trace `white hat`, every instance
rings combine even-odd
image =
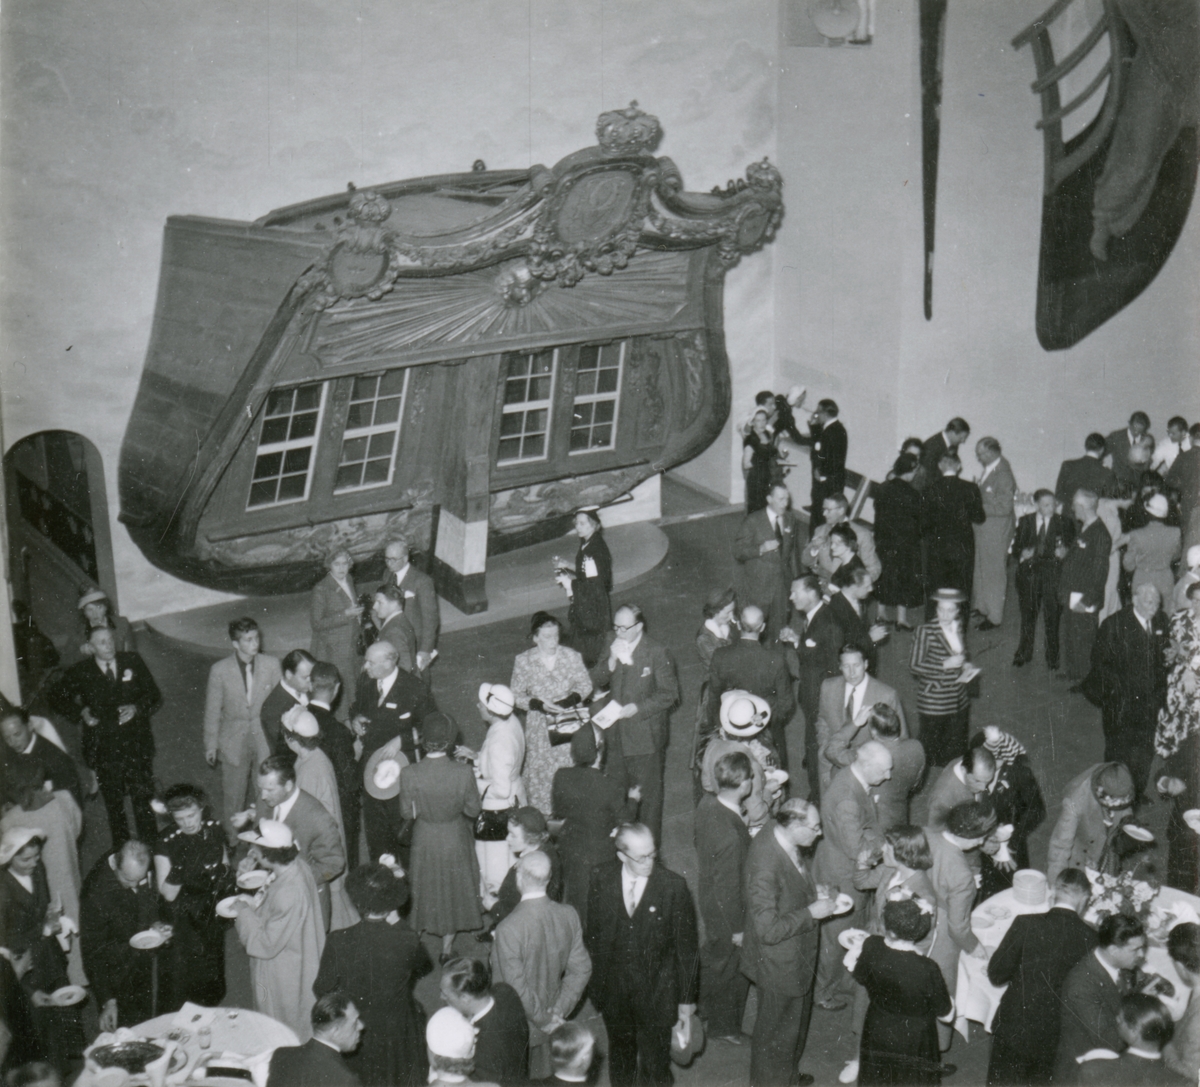
[[[287,731],[304,738],[313,738],[318,736],[320,731],[318,722],[314,715],[300,704],[297,704],[282,715],[282,722]]]
[[[286,848],[295,845],[291,829],[283,822],[270,819],[261,819],[258,824],[258,833],[253,830],[239,833],[238,838],[251,844],[272,848]]]
[[[450,1007],[443,1007],[433,1014],[428,1021],[425,1034],[427,1047],[432,1054],[449,1059],[467,1060],[474,1057],[477,1028],[458,1011]]]
[[[735,689],[722,693],[719,714],[720,725],[724,731],[737,738],[749,738],[755,736],[765,728],[770,719],[771,712],[769,704],[764,699],[747,691]]]
[[[1149,498],[1145,503],[1145,509],[1151,516],[1160,519],[1165,518],[1169,511],[1169,504],[1165,495],[1156,493]]]
[[[5,830],[0,841],[0,867],[7,865],[14,857],[18,853],[34,840],[41,842],[46,841],[46,834],[37,828],[17,826]]]
[[[496,684],[482,683],[479,689],[478,697],[480,702],[484,705],[488,712],[500,717],[507,717],[511,715],[515,706],[515,697],[510,688],[502,684]]]
[[[793,385],[786,395],[786,399],[790,406],[794,408],[798,406],[804,399],[807,391],[805,387],[797,385]]]
[[[1200,566],[1200,543],[1189,547],[1186,554],[1186,559],[1187,567],[1190,569]]]
[[[89,604],[104,601],[108,599],[105,593],[96,587],[85,592],[79,599],[77,606],[78,610],[82,610]]]

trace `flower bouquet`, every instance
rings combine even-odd
[[[1159,891],[1159,882],[1151,880],[1135,878],[1132,873],[1126,872],[1116,875],[1107,875],[1088,868],[1086,873],[1092,886],[1092,892],[1084,920],[1094,926],[1099,924],[1105,916],[1118,913],[1137,918],[1145,924],[1148,920],[1153,902]]]

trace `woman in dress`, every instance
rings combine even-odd
[[[540,610],[531,621],[531,636],[535,646],[515,657],[511,687],[518,708],[526,713],[524,778],[530,804],[547,815],[551,814],[551,792],[556,771],[570,765],[570,753],[567,744],[551,746],[548,729],[555,712],[577,706],[590,695],[593,685],[582,658],[578,652],[561,644],[563,626],[555,616]]]
[[[576,512],[573,528],[580,540],[573,573],[568,568],[557,571],[556,578],[571,599],[568,618],[574,643],[588,669],[599,659],[612,624],[611,595],[613,584],[611,555],[603,536],[601,522],[597,511],[590,509]]]
[[[362,613],[351,574],[353,560],[348,550],[340,548],[328,554],[326,562],[328,573],[312,590],[310,609],[312,639],[310,651],[317,660],[330,662],[338,667],[345,688],[337,710],[338,720],[344,720],[355,693],[352,685],[362,666],[362,659],[358,652],[359,618]]]
[[[480,928],[482,920],[479,902],[479,870],[473,838],[473,824],[481,809],[479,790],[471,767],[447,757],[458,732],[457,726],[447,715],[437,712],[427,715],[422,723],[424,759],[403,768],[400,779],[400,812],[405,819],[413,819],[410,869],[413,903],[411,920],[414,930],[441,936],[443,949],[439,961],[444,963],[450,957],[455,934]]]
[[[967,663],[961,610],[966,598],[959,590],[940,588],[931,595],[937,606],[935,619],[918,627],[913,642],[909,666],[917,682],[917,700],[921,728],[920,735],[929,767],[943,766],[966,753],[969,724],[968,684],[960,681]]]
[[[432,965],[419,937],[399,915],[409,900],[408,884],[403,872],[377,863],[356,868],[347,878],[347,891],[362,920],[354,926],[329,934],[314,989],[318,997],[336,989],[347,993],[358,1010],[365,1028],[359,1049],[346,1057],[347,1064],[365,1087],[418,1087],[426,1082],[428,1067],[421,1024],[424,1014],[418,1009],[413,992],[414,982],[430,970]]]
[[[154,862],[159,892],[167,904],[163,916],[173,927],[173,938],[168,951],[170,965],[168,976],[174,980],[176,1007],[187,1001],[210,1007],[220,1005],[225,993],[225,922],[214,913],[217,901],[234,892],[234,875],[229,863],[225,832],[206,809],[203,793],[189,784],[177,784],[168,789],[163,800],[173,824],[162,832],[155,848]]]
[[[920,496],[913,483],[920,461],[910,453],[901,453],[886,481],[873,490],[875,545],[882,569],[875,591],[881,621],[891,621],[890,609],[895,608],[895,622],[898,629],[913,630],[908,618],[908,609],[920,608],[924,601],[921,568]]]
[[[617,857],[612,834],[618,826],[635,818],[641,788],[635,785],[626,794],[614,779],[605,775],[599,767],[601,760],[594,727],[589,724],[579,729],[572,738],[569,749],[574,766],[558,770],[553,783],[552,806],[554,819],[559,822],[558,847],[562,862],[564,887],[563,901],[575,907],[582,924],[586,927],[588,888],[593,868]]]
[[[929,900],[916,896],[887,901],[882,916],[885,935],[871,935],[864,942],[852,975],[866,989],[870,1002],[862,1032],[858,1082],[861,1087],[891,1087],[895,1085],[938,1085],[941,1081],[941,1064],[936,1020],[950,1015],[953,1005],[938,966],[917,948],[932,929],[934,907]]]
[[[745,482],[746,510],[748,514],[765,508],[772,484],[782,478],[777,464],[779,456],[774,437],[770,431],[767,412],[759,410],[753,416],[750,429],[743,441],[742,469]]]

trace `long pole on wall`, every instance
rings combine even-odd
[[[21,699],[12,624],[12,592],[9,568],[9,554],[8,529],[6,517],[7,503],[5,488],[5,473],[0,469],[0,597],[3,613],[0,617],[0,691],[12,704],[20,704]],[[0,452],[6,449],[3,434],[2,409],[0,412]]]

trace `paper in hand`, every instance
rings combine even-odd
[[[607,729],[618,720],[624,707],[613,699],[591,716],[591,723],[602,729]]]

